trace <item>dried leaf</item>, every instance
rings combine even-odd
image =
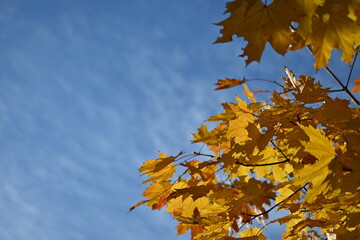
[[[246,80],[231,79],[227,78],[223,80],[218,80],[218,82],[214,85],[218,85],[216,86],[218,87],[213,90],[218,90],[230,88],[237,86],[244,83],[245,81]]]

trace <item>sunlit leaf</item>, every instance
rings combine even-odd
[[[245,83],[243,84],[244,90],[244,94],[249,98],[252,103],[255,103],[256,101],[256,100],[253,94],[249,89],[247,85]]]
[[[360,91],[360,76],[358,79],[357,77],[354,81],[355,86],[353,87],[352,92],[355,93]]]

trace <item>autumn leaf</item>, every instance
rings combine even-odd
[[[245,80],[231,79],[227,78],[223,80],[218,80],[218,82],[214,85],[218,85],[216,86],[218,87],[213,90],[218,90],[230,88],[234,87],[241,84],[244,84]]]
[[[310,140],[306,142],[305,141],[301,142],[304,147],[306,152],[318,159],[314,164],[307,164],[301,169],[295,172],[295,176],[296,180],[294,184],[300,187],[307,183],[311,183],[311,186],[307,193],[306,198],[305,196],[306,201],[313,202],[319,194],[328,191],[329,184],[326,180],[328,176],[332,173],[333,169],[329,168],[330,163],[335,156],[335,152],[334,147],[332,143],[329,139],[325,137],[323,132],[319,129],[316,129],[310,126],[310,127],[301,126],[301,129],[309,136]]]
[[[360,78],[356,78],[354,82],[355,85],[353,89],[352,90],[353,93],[359,92],[360,90]]]
[[[295,0],[296,2],[296,8],[297,16],[299,16],[299,18],[296,22],[298,23],[298,27],[296,30],[296,34],[300,35],[302,39],[306,39],[307,36],[312,33],[313,29],[312,25],[313,21],[313,15],[316,14],[317,9],[323,5],[325,1],[320,0],[320,1],[299,0]],[[292,46],[292,49],[304,48],[304,42],[300,39],[299,38],[300,43],[294,44],[298,47]]]
[[[358,205],[360,195],[355,195],[359,185],[358,179],[360,166],[356,160],[360,153],[358,124],[359,114],[357,110],[350,107],[348,100],[329,97],[329,91],[309,76],[296,77],[289,69],[285,80],[293,95],[275,92],[267,104],[248,103],[236,96],[236,103],[226,103],[222,105],[225,112],[214,115],[206,121],[220,121],[211,131],[204,123],[193,136],[196,143],[202,143],[211,150],[219,146],[219,152],[215,155],[196,152],[191,156],[181,159],[180,155],[172,157],[160,153],[158,159],[149,161],[140,168],[151,183],[143,194],[146,199],[133,206],[131,210],[143,204],[155,210],[166,207],[166,212],[172,215],[179,224],[177,228],[179,235],[191,230],[191,239],[233,239],[236,234],[241,235],[242,239],[267,239],[254,223],[256,219],[265,224],[276,222],[286,225],[286,232],[283,236],[292,239],[301,238],[313,232],[307,230],[308,227],[318,227],[325,231],[333,228],[338,236],[345,236],[344,232],[358,227],[356,212],[360,212]],[[288,215],[272,221],[267,220],[272,209],[286,210]],[[178,179],[171,179],[178,167],[185,169]],[[306,218],[309,212],[313,218]],[[307,104],[321,101],[319,104]],[[175,170],[174,161],[178,161]],[[241,226],[249,226],[245,230]]]
[[[307,218],[308,219],[303,220],[299,222],[295,225],[290,233],[290,235],[294,235],[299,232],[303,229],[307,227],[325,227],[327,224],[326,220],[315,220]]]
[[[231,17],[217,24],[224,27],[220,32],[224,35],[216,40],[217,43],[231,41],[233,34],[243,38],[248,42],[241,57],[248,57],[246,61],[247,65],[254,61],[260,61],[262,53],[267,42],[269,42],[277,52],[283,55],[287,52],[292,41],[292,32],[289,27],[294,18],[295,11],[291,10],[295,8],[294,2],[286,0],[280,0],[274,1],[270,4],[266,5],[260,0],[236,0],[227,4],[228,11]]]
[[[216,145],[220,144],[221,137],[223,134],[223,133],[225,130],[220,127],[217,127],[215,128],[211,131],[208,130],[206,125],[201,125],[201,127],[199,128],[197,133],[193,134],[194,140],[192,141],[193,143],[204,142],[208,144],[209,145]]]
[[[312,52],[316,59],[314,65],[317,70],[328,65],[328,62],[330,58],[331,51],[334,49],[339,49],[343,52],[341,59],[347,63],[351,62],[356,51],[354,47],[355,42],[354,38],[354,34],[360,32],[360,26],[344,16],[348,15],[347,14],[346,6],[340,6],[338,3],[335,10],[324,12],[320,15],[315,15],[313,18],[313,32],[306,37],[306,44],[312,44]]]
[[[337,122],[335,123],[339,124],[341,122],[347,123],[348,122],[352,119],[352,110],[347,106],[351,103],[349,101],[345,99],[333,98],[334,99],[327,98],[321,106],[321,108],[316,112],[312,115],[321,123],[328,123],[328,124]]]
[[[224,27],[219,32],[223,35],[216,40],[217,44],[232,41],[233,34],[243,38],[248,42],[241,57],[248,57],[246,61],[247,65],[254,61],[259,61],[268,41],[277,53],[283,55],[290,50],[294,51],[305,47],[311,45],[315,61],[314,65],[317,70],[328,65],[332,49],[339,49],[343,52],[341,59],[348,63],[352,61],[357,48],[360,44],[360,13],[360,5],[357,1],[349,0],[343,0],[340,5],[337,1],[330,0],[324,1],[302,0],[279,0],[269,1],[266,5],[260,0],[236,0],[226,4],[227,10],[225,13],[230,13],[229,17],[217,24]],[[292,23],[296,23],[299,27],[294,27]]]
[[[238,234],[242,236],[241,239],[254,240],[264,240],[266,239],[264,235],[262,233],[262,229],[258,228],[254,228],[250,229],[246,229]]]
[[[307,153],[307,155],[303,157],[302,162],[304,164],[314,164],[318,159],[309,153],[308,155]]]
[[[129,212],[133,211],[134,209],[148,202],[150,200],[143,200],[134,205],[129,209]]]
[[[181,151],[177,156],[173,157],[169,157],[165,154],[161,153],[159,153],[159,158],[155,160],[149,160],[142,165],[139,169],[140,172],[144,172],[140,176],[147,175],[148,175],[148,179],[142,183],[146,183],[150,181],[162,181],[171,178],[176,170],[177,167],[173,165],[173,163],[177,157],[181,155],[182,153]]]
[[[308,103],[312,103],[321,102],[325,100],[328,95],[329,88],[323,88],[321,84],[319,83],[314,83],[315,79],[309,76],[300,75],[296,83],[297,85],[295,89],[296,92],[292,94],[294,95],[296,100],[300,102]]]
[[[144,197],[148,198],[148,200],[144,200],[135,205],[134,208],[139,206],[146,202],[147,207],[152,207],[153,211],[155,209],[160,209],[167,203],[166,198],[170,195],[171,191],[171,182],[169,181],[164,181],[160,182],[154,182],[150,185],[146,189],[143,194]]]
[[[256,101],[256,100],[253,94],[249,89],[247,85],[245,83],[243,84],[244,90],[244,94],[249,98],[252,103],[255,103]]]
[[[200,149],[191,154],[171,156],[160,153],[158,159],[147,160],[138,170],[147,178],[143,183],[149,183],[143,195],[146,199],[131,207],[130,211],[144,204],[155,211],[164,208],[178,222],[177,233],[183,234],[191,230],[191,240],[231,240],[235,239],[266,240],[263,229],[274,223],[285,224],[285,232],[281,237],[291,240],[315,238],[359,239],[360,187],[360,115],[359,108],[353,107],[348,99],[341,99],[336,96],[336,89],[332,91],[309,75],[297,75],[285,66],[284,85],[276,84],[280,89],[274,90],[269,98],[257,103],[253,93],[271,91],[250,91],[244,80],[226,78],[218,81],[216,90],[243,85],[245,96],[250,99],[250,103],[238,97],[232,102],[222,103],[223,111],[208,118],[193,135],[193,143],[201,143]],[[242,56],[247,56],[247,64],[260,59],[266,43],[270,43],[277,52],[281,54],[310,45],[314,56],[316,69],[327,66],[332,49],[340,49],[343,53],[342,60],[346,62],[352,61],[356,48],[360,43],[360,2],[356,0],[345,0],[340,2],[336,0],[275,0],[271,1],[251,0],[235,0],[227,3],[228,18],[218,24],[224,27],[217,42],[231,41],[233,36],[243,37],[248,43]],[[353,92],[360,91],[360,78],[356,78]],[[357,104],[345,83],[342,90]],[[282,211],[282,217],[274,219],[273,211]]]
[[[231,138],[233,137],[235,141],[239,143],[247,139],[248,132],[247,132],[246,128],[248,124],[253,122],[254,118],[251,112],[247,107],[246,102],[238,98],[237,97],[238,102],[237,109],[234,109],[236,114],[237,118],[229,121],[229,126],[226,135],[227,137]]]

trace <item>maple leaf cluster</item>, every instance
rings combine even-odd
[[[249,41],[242,56],[248,56],[247,63],[260,60],[265,45],[268,41],[278,53],[283,54],[309,45],[315,58],[315,69],[326,68],[357,107],[351,107],[349,100],[330,97],[331,89],[325,88],[311,76],[303,75],[296,77],[294,73],[285,67],[286,77],[282,78],[283,84],[273,81],[281,89],[272,91],[269,101],[256,101],[253,93],[271,92],[260,90],[250,90],[246,83],[249,79],[242,80],[229,78],[218,80],[215,90],[226,89],[241,85],[250,103],[238,97],[234,103],[223,103],[223,112],[210,117],[206,122],[216,122],[216,126],[210,130],[204,123],[193,136],[193,143],[200,143],[207,146],[207,152],[182,153],[172,156],[160,153],[158,158],[146,161],[139,169],[142,176],[146,176],[144,183],[149,184],[143,194],[144,200],[131,207],[130,211],[143,204],[155,210],[164,209],[178,222],[177,229],[178,234],[191,233],[191,239],[220,240],[265,240],[264,228],[274,223],[285,224],[285,230],[281,238],[290,240],[307,239],[360,239],[360,118],[359,101],[351,94],[360,91],[360,78],[354,79],[355,87],[350,91],[348,86],[360,42],[360,0],[275,0],[268,3],[260,0],[235,0],[226,4],[229,18],[219,23],[223,28],[217,42],[231,41],[234,34]],[[352,62],[347,84],[343,83],[334,76],[327,66],[332,49],[342,49],[342,61]],[[274,211],[283,211],[283,217],[268,216]]]
[[[281,0],[267,1],[268,5],[260,0],[237,0],[227,3],[227,11],[230,15],[227,19],[217,24],[224,27],[221,31],[222,35],[215,42],[220,43],[232,41],[233,35],[244,38],[248,43],[244,49],[242,57],[248,56],[246,62],[248,64],[254,61],[260,61],[262,53],[268,41],[275,51],[283,55],[289,51],[301,49],[308,45],[311,45],[315,61],[314,65],[316,69],[326,67],[329,61],[332,49],[340,49],[342,52],[342,60],[348,63],[352,61],[354,54],[359,50],[355,49],[360,45],[360,0]]]
[[[181,153],[174,157],[160,154],[158,159],[146,161],[139,170],[149,178],[144,183],[151,182],[143,194],[147,199],[134,206],[145,204],[153,209],[160,209],[166,206],[166,212],[172,215],[179,223],[177,227],[179,235],[191,230],[192,239],[237,239],[265,239],[261,228],[253,221],[258,221],[266,226],[272,223],[286,224],[286,233],[282,236],[287,239],[302,239],[310,235],[335,234],[341,239],[355,239],[359,237],[360,195],[360,112],[358,108],[350,108],[348,100],[328,97],[329,88],[324,88],[312,78],[308,76],[300,76],[295,87],[290,79],[284,77],[286,92],[273,92],[270,104],[262,102],[249,104],[237,97],[235,103],[223,103],[224,112],[211,117],[206,121],[218,121],[217,127],[210,130],[203,124],[194,136],[194,142],[206,144],[212,153],[196,153],[188,155]],[[279,211],[287,210],[289,215],[267,222],[269,212],[275,208]],[[179,173],[180,177],[174,177],[175,172]]]

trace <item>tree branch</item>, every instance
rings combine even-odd
[[[282,161],[270,163],[256,164],[248,164],[237,161],[234,163],[236,164],[247,167],[255,167],[266,166],[275,165],[287,162],[291,161],[285,156],[281,150],[276,147],[283,155],[286,159]],[[195,155],[199,156],[212,157],[212,158],[216,156],[213,155],[200,153],[198,152],[194,152]],[[222,158],[220,157],[217,160]]]
[[[273,141],[274,140],[270,140],[271,144],[279,151],[286,160],[288,163],[290,160],[285,154]]]
[[[336,76],[329,68],[330,67],[325,67],[326,70],[332,77],[342,88],[350,98],[358,107],[360,106],[360,102],[357,99],[351,92]]]
[[[359,49],[358,47],[358,50],[355,55],[351,65],[350,71],[348,77],[346,85],[346,88],[348,88],[348,85],[350,81],[352,73],[357,57]]]
[[[242,166],[249,167],[253,167],[266,166],[275,165],[287,162],[289,162],[289,159],[285,159],[285,160],[277,162],[270,163],[258,164],[247,164],[236,161],[238,162],[235,162],[235,164],[238,164]]]
[[[358,107],[360,106],[360,102],[359,101],[351,92],[348,88],[348,83],[351,76],[352,70],[357,56],[357,52],[354,58],[352,66],[350,70],[349,76],[346,85],[343,84],[336,75],[332,72],[328,66],[325,67],[325,69],[329,74],[341,87],[342,91],[346,92],[346,93],[349,97]],[[306,47],[311,54],[312,54],[312,49],[311,45],[307,45]],[[294,31],[296,31],[296,28],[292,25],[290,23],[290,28]]]
[[[251,219],[246,221],[246,222],[243,223],[243,225],[250,222],[251,221],[260,216],[264,215],[268,213],[278,206],[285,202],[285,201],[289,199],[297,193],[303,189],[306,189],[306,186],[310,183],[306,183],[304,186],[298,189],[293,193],[283,200],[273,206],[267,210],[258,214],[254,215],[250,214],[244,214],[242,215],[250,216],[251,218]]]
[[[328,73],[341,87],[341,88],[358,107],[360,106],[360,102],[359,101],[351,92],[347,87],[347,85],[344,85],[336,75],[332,72],[328,66],[326,66],[325,69]],[[307,45],[306,47],[312,55],[312,49],[310,45]]]

